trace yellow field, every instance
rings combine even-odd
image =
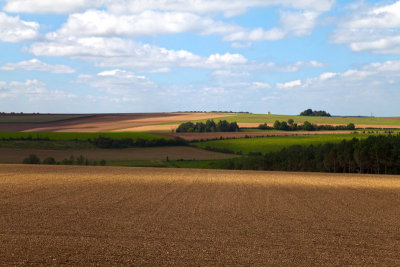
[[[106,266],[113,265],[156,266],[164,265],[185,266],[190,265],[217,266],[312,265],[400,265],[400,176],[339,175],[312,173],[297,173],[139,168],[55,166],[0,165],[0,265],[65,265],[78,266],[97,265]]]

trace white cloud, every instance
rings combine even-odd
[[[225,77],[229,78],[234,77],[247,77],[251,74],[245,71],[236,71],[224,69],[219,69],[221,70],[217,70],[212,73],[213,76],[221,77]]]
[[[205,63],[210,66],[232,65],[239,64],[244,64],[248,62],[248,60],[243,56],[239,54],[233,54],[229,53],[221,54],[217,53],[209,56]]]
[[[6,4],[2,9],[7,12],[22,13],[68,13],[85,9],[91,7],[99,7],[106,1],[98,0],[95,1],[91,0],[33,0],[6,0]]]
[[[20,99],[27,100],[31,102],[36,101],[44,102],[42,101],[61,100],[77,98],[77,96],[73,94],[68,93],[58,90],[48,90],[45,83],[35,80],[28,80],[24,82],[15,81],[9,82],[0,81],[0,100],[5,100]]]
[[[65,56],[82,59],[95,62],[99,67],[107,67],[134,68],[152,72],[167,71],[169,67],[175,66],[182,67],[219,68],[230,66],[241,65],[246,64],[247,60],[243,55],[230,53],[220,54],[213,54],[206,58],[194,54],[185,50],[171,50],[151,45],[138,43],[133,41],[119,38],[86,37],[84,38],[61,38],[55,33],[47,35],[48,41],[34,43],[28,50],[36,56]]]
[[[198,13],[210,13],[221,12],[228,17],[245,13],[248,8],[262,7],[266,7],[274,5],[280,5],[287,7],[301,9],[307,9],[319,11],[325,11],[330,9],[334,2],[333,0],[322,0],[318,1],[302,0],[283,0],[279,1],[275,0],[245,0],[247,1],[239,0],[165,0],[161,1],[155,0],[122,0],[118,1],[111,1],[108,5],[108,9],[116,13],[139,13],[145,10],[154,9],[152,10],[175,11]]]
[[[313,11],[302,11],[294,12],[281,12],[281,19],[282,27],[283,31],[289,34],[296,36],[302,36],[309,35],[316,25],[317,20],[320,14],[320,13]]]
[[[299,61],[291,63],[281,63],[279,64],[274,62],[270,62],[255,64],[254,68],[253,69],[257,70],[273,72],[297,72],[304,68],[320,68],[326,66],[326,64],[313,60],[311,61]]]
[[[79,75],[78,82],[90,85],[92,87],[97,88],[110,94],[115,95],[125,96],[132,99],[136,95],[141,92],[145,92],[149,90],[157,88],[157,84],[154,83],[144,76],[138,75],[128,71],[119,69],[113,69],[100,72],[96,75]]]
[[[354,10],[351,16],[345,19],[334,32],[331,37],[334,43],[343,44],[347,44],[352,50],[357,52],[364,51],[370,51],[381,54],[400,54],[400,1],[393,3],[394,4],[369,6],[361,8],[361,11]]]
[[[30,22],[22,20],[18,17],[13,17],[9,16],[4,13],[0,12],[0,41],[7,42],[21,42],[36,39],[39,35],[38,31],[39,29],[39,24],[36,22]]]
[[[91,8],[105,7],[108,10],[118,14],[135,13],[140,13],[147,10],[174,11],[197,13],[201,14],[210,13],[218,13],[222,12],[227,17],[233,16],[245,13],[248,8],[265,7],[276,5],[280,5],[290,8],[315,10],[316,11],[325,11],[330,9],[335,0],[322,0],[318,1],[302,0],[245,0],[247,1],[239,0],[161,0],[98,0],[94,1],[90,0],[37,0],[33,1],[29,0],[5,0],[6,4],[2,9],[8,12],[23,13],[67,13],[85,10]]]
[[[67,1],[59,0],[38,0],[34,1],[26,0],[8,0],[3,9],[9,12],[50,13],[68,13],[80,11],[84,11],[84,13],[71,14],[68,20],[57,33],[67,36],[114,36],[133,36],[163,34],[174,34],[186,32],[194,32],[200,34],[221,34],[225,40],[235,42],[233,46],[237,47],[241,45],[237,41],[247,42],[247,46],[253,41],[278,40],[288,36],[303,36],[311,33],[319,16],[324,12],[330,9],[333,4],[334,0],[322,0],[317,2],[308,0],[297,1],[293,0],[286,0],[282,1],[272,0],[167,0],[160,1],[156,0],[102,0],[98,1],[80,0],[71,0]],[[280,11],[281,21],[280,26],[265,30],[261,28],[247,29],[238,25],[211,19],[221,12],[227,17],[244,13],[249,8],[264,7],[279,6],[285,8],[296,9],[296,11]],[[100,11],[92,8],[102,8]]]
[[[279,40],[284,38],[287,36],[302,36],[309,35],[315,27],[317,23],[318,18],[323,13],[314,11],[306,10],[301,11],[284,11],[280,12],[280,26],[265,30],[263,28],[249,29],[238,30],[230,34],[224,35],[224,40],[234,42],[240,41],[249,42],[258,41],[275,40]]]
[[[89,10],[83,13],[79,13],[70,15],[67,22],[57,31],[57,35],[66,36],[133,36],[163,34],[175,34],[187,32],[195,32],[201,34],[225,34],[239,30],[242,28],[236,25],[218,22],[206,17],[202,17],[191,13],[179,12],[161,12],[148,10],[138,14],[120,15],[116,15],[105,11],[97,10]]]
[[[277,88],[282,89],[289,89],[295,87],[301,86],[302,85],[302,81],[300,80],[294,80],[296,81],[292,81],[284,83],[279,83],[277,84]]]
[[[284,84],[294,90],[286,90],[278,96],[282,98],[280,103],[288,108],[293,105],[297,105],[299,110],[309,107],[328,110],[331,114],[340,115],[368,115],[372,112],[377,115],[398,114],[398,101],[400,98],[399,83],[400,85],[400,61],[388,61],[384,62],[378,62],[365,65],[358,68],[336,73],[324,73],[315,77]],[[280,89],[279,84],[277,84],[276,88]],[[297,100],[301,100],[299,104]]]
[[[236,32],[225,36],[224,39],[225,41],[229,41],[233,42],[238,41],[245,41],[249,42],[254,41],[277,40],[282,39],[284,38],[286,34],[282,29],[274,28],[269,30],[265,30],[261,28],[257,28],[252,30],[248,29],[247,30],[239,31]]]
[[[256,88],[264,89],[268,89],[271,88],[271,85],[267,83],[257,82],[253,82],[252,85]]]
[[[18,62],[16,63],[5,63],[4,65],[0,66],[0,70],[7,71],[13,71],[21,69],[23,70],[34,71],[39,71],[55,73],[59,74],[64,73],[73,73],[76,71],[75,70],[68,66],[62,65],[51,65],[43,62],[37,59],[30,59],[32,60]]]
[[[283,89],[296,87],[305,89],[310,88],[332,88],[343,89],[350,88],[354,89],[358,87],[358,90],[363,90],[363,88],[368,88],[375,84],[380,84],[384,83],[393,84],[400,81],[400,61],[387,61],[382,63],[377,62],[365,65],[358,69],[351,69],[341,73],[333,73],[331,72],[323,73],[317,77],[304,80],[305,81],[298,80],[286,83],[278,83],[276,88]]]

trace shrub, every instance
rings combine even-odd
[[[40,159],[37,155],[33,154],[31,154],[31,155],[23,160],[23,164],[40,164]]]
[[[55,165],[56,164],[56,160],[52,157],[48,157],[43,160],[43,164],[51,165]]]

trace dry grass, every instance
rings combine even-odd
[[[325,265],[400,265],[400,243],[400,176],[372,176],[317,174],[164,169],[58,166],[26,166],[2,165],[0,169],[0,261],[4,266],[25,265],[60,265],[83,266],[93,265],[176,266],[198,265],[206,266]]]
[[[234,157],[235,156],[216,152],[209,151],[192,147],[181,146],[179,147],[156,147],[140,148],[118,149],[107,149],[85,150],[52,150],[30,149],[16,149],[0,148],[0,163],[22,163],[23,159],[27,157],[31,154],[35,154],[42,160],[48,157],[53,157],[58,161],[68,158],[72,155],[76,158],[81,155],[90,160],[124,161],[137,160],[165,160],[167,156],[171,160],[178,160],[182,159],[187,160],[204,160],[225,159]]]

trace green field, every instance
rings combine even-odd
[[[151,140],[158,139],[170,139],[170,138],[154,134],[145,133],[137,132],[113,132],[91,133],[81,133],[59,132],[0,132],[0,139],[8,139],[12,138],[17,139],[30,138],[34,139],[39,138],[54,140],[59,141],[76,140],[85,141],[89,139],[93,139],[101,136],[116,139],[121,139],[126,138]]]
[[[53,122],[71,119],[90,117],[94,115],[84,114],[18,114],[8,115],[0,114],[0,123],[22,123],[20,124],[26,123],[33,124],[38,123],[42,123]]]
[[[365,138],[369,136],[366,134],[334,134],[330,135],[310,135],[288,136],[282,136],[259,138],[234,139],[220,140],[192,143],[196,147],[204,149],[211,149],[219,151],[229,151],[246,154],[253,152],[258,152],[265,153],[279,151],[285,147],[296,145],[317,145],[327,143],[336,143],[340,142],[344,139],[349,140],[355,137],[358,138]]]
[[[277,120],[282,121],[286,121],[289,119],[293,119],[297,123],[303,123],[306,121],[317,124],[341,124],[346,125],[352,123],[362,125],[387,125],[400,126],[400,119],[393,117],[321,117],[307,116],[285,115],[277,115],[255,114],[236,114],[235,116],[215,118],[214,121],[225,120],[229,122],[248,123],[273,123]],[[205,122],[208,120],[199,120],[193,122]],[[176,123],[168,123],[171,124],[178,124]]]

